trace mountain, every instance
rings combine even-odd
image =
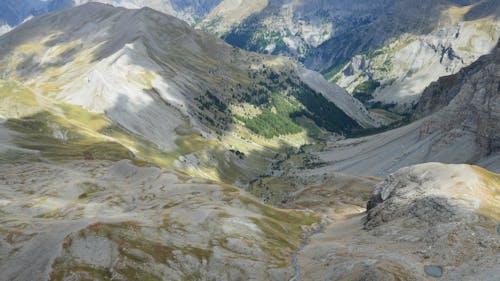
[[[428,32],[409,32],[393,38],[386,42],[383,47],[356,55],[351,60],[335,69],[329,76],[334,81],[362,100],[371,107],[388,109],[395,112],[404,113],[411,113],[423,90],[438,77],[454,74],[464,67],[469,65],[483,55],[491,51],[499,39],[500,29],[499,15],[500,7],[498,2],[491,2],[487,5],[483,2],[472,6],[458,7],[453,6],[443,9],[438,23]],[[477,11],[482,11],[481,15],[473,16]],[[420,10],[413,13],[420,14]],[[497,13],[491,12],[497,9]]]
[[[221,0],[96,0],[73,0],[73,5],[79,5],[91,2],[98,2],[133,9],[148,7],[167,14],[175,16],[186,21],[191,24],[193,24],[205,16],[221,2]]]
[[[286,280],[294,275],[292,257],[299,248],[306,233],[318,228],[321,218],[309,211],[279,209],[263,204],[250,194],[226,183],[236,182],[241,185],[267,171],[277,154],[311,141],[309,134],[332,134],[331,130],[343,133],[375,123],[362,104],[315,73],[287,58],[258,55],[237,49],[209,34],[194,30],[184,22],[151,9],[130,10],[102,4],[91,3],[33,18],[0,37],[0,222],[0,280],[84,280],[88,279],[141,280],[237,279]]]
[[[180,18],[198,28],[219,36],[234,46],[257,52],[286,55],[304,62],[307,67],[321,72],[331,81],[348,90],[389,123],[394,121],[391,113],[410,114],[422,91],[439,76],[454,74],[491,50],[497,42],[500,31],[500,5],[494,0],[470,0],[465,1],[447,0],[418,2],[406,0],[402,1],[390,0],[370,1],[366,0],[350,1],[341,0],[329,1],[319,0],[307,1],[269,0],[246,1],[210,0],[198,1],[176,0],[99,0],[99,2],[130,8],[149,7]],[[22,20],[30,15],[36,15],[49,11],[88,2],[87,0],[70,1],[52,1],[35,4],[14,4],[23,7],[24,12],[20,13],[6,9],[3,18],[13,16]],[[4,26],[4,31],[8,30],[8,26]]]
[[[262,176],[250,183],[248,190],[265,202],[276,206],[295,207],[296,197],[304,192],[310,194],[303,200],[313,200],[305,206],[322,205],[318,197],[326,202],[341,201],[341,207],[357,201],[356,196],[367,197],[363,192],[357,193],[359,186],[368,186],[363,182],[374,180],[373,177],[384,177],[406,166],[430,162],[459,163],[475,164],[495,172],[500,172],[499,127],[500,112],[499,99],[500,95],[498,86],[499,76],[499,45],[491,52],[456,74],[440,78],[426,89],[412,116],[408,118],[408,123],[401,127],[388,126],[362,132],[361,137],[356,133],[350,135],[346,138],[333,137],[322,142],[302,147],[293,154],[281,157],[271,166],[272,172]],[[353,189],[355,195],[330,189],[330,185],[339,185]],[[348,175],[355,178],[350,180]]]
[[[263,8],[248,8],[252,11],[258,10],[241,22],[228,30],[226,22],[233,22],[232,15],[237,16],[241,13],[233,13],[230,8],[224,10],[231,14],[225,15],[218,12],[216,16],[203,20],[199,27],[221,35],[227,41],[236,46],[259,52],[288,55],[303,60],[306,66],[324,73],[327,78],[364,100],[371,106],[401,113],[408,113],[419,98],[421,91],[439,76],[453,74],[490,51],[497,42],[500,31],[500,23],[498,18],[500,6],[497,1],[367,1],[271,1]]]
[[[101,157],[110,158],[102,153],[103,143],[116,145],[119,156],[128,150],[131,157],[165,167],[176,167],[195,175],[232,182],[242,178],[248,180],[264,171],[276,153],[286,146],[299,146],[328,131],[342,134],[378,125],[361,103],[336,86],[329,83],[319,74],[308,70],[287,58],[258,55],[240,50],[207,33],[193,30],[187,23],[149,8],[130,10],[97,3],[91,3],[70,9],[37,17],[23,24],[0,38],[0,75],[4,89],[2,114],[9,129],[24,135],[15,139],[18,146],[42,152],[42,156],[55,157],[54,152],[61,153],[60,145],[68,151],[61,158],[73,157],[77,159]],[[37,140],[43,136],[45,141],[42,147]],[[33,126],[41,126],[39,130],[32,130]]]
[[[96,1],[90,0],[3,0],[0,3],[1,10],[0,13],[0,22],[8,25],[14,27],[30,17],[41,15],[46,13],[80,5],[90,2],[97,2],[134,9],[145,7],[149,7],[157,10],[180,18],[192,24],[206,15],[222,1],[220,0],[98,0]]]
[[[438,79],[423,90],[422,97],[398,124],[379,126],[401,118],[388,110],[398,111],[372,100],[384,86],[382,81],[370,79],[355,93],[382,121],[373,117],[363,104],[346,91],[290,58],[243,51],[204,31],[192,29],[208,22],[198,17],[191,24],[151,8],[130,9],[98,3],[77,3],[76,7],[33,17],[0,37],[0,281],[65,280],[431,280],[496,280],[500,258],[500,176],[471,163],[499,172],[500,70],[500,42],[492,51],[456,73]],[[257,18],[271,7],[296,7],[301,1],[270,0],[266,2],[220,1],[149,1],[170,10],[216,17],[212,27],[230,30],[244,18]],[[433,23],[433,13],[443,15],[471,1],[420,3],[429,21],[406,1],[347,1],[341,10],[383,8],[392,24],[382,25],[378,15],[353,24],[369,30],[371,19],[385,29],[399,26],[394,22],[415,23],[387,33],[400,35]],[[475,35],[488,52],[490,42],[484,34],[493,31],[495,2],[487,1],[457,9],[457,18],[474,21],[478,29],[461,26],[458,42]],[[441,59],[456,66],[455,51],[447,50]],[[440,36],[431,28],[414,34],[418,38]],[[350,65],[340,72],[356,75],[365,70]],[[146,1],[123,1],[121,5],[146,5]],[[301,9],[314,12],[319,7],[302,5]],[[330,9],[332,1],[317,2]],[[409,11],[393,10],[391,3]],[[466,164],[427,163],[431,161]],[[446,26],[439,15],[439,26]]]
[[[407,165],[435,161],[451,163],[463,163],[478,164],[494,171],[500,171],[499,137],[500,105],[500,89],[498,85],[500,69],[500,47],[498,43],[492,53],[484,56],[470,66],[456,74],[441,78],[426,89],[420,102],[416,107],[416,112],[413,118],[414,122],[406,126],[373,136],[331,143],[329,148],[319,154],[321,161],[332,164],[324,169],[332,169],[353,174],[378,175],[385,175]]]

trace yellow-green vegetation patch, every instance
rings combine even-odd
[[[142,73],[141,72],[140,77],[141,77],[143,81],[142,82],[146,85],[147,89],[152,89],[153,87],[153,81],[156,77],[155,73],[150,71],[146,71]]]
[[[317,126],[313,121],[308,118],[304,116],[300,116],[294,119],[294,120],[296,124],[297,124],[306,130],[308,136],[314,139],[318,139],[323,138],[329,135],[329,133]]]
[[[16,145],[28,149],[39,151],[43,157],[51,160],[58,161],[87,160],[110,160],[133,159],[127,148],[120,144],[115,142],[99,139],[88,135],[73,127],[66,121],[46,111],[43,111],[36,114],[18,119],[8,119],[5,124],[8,128],[21,134],[15,138]]]
[[[67,104],[58,104],[59,108],[61,108],[66,118],[79,124],[80,124],[86,128],[96,131],[98,131],[106,127],[111,125],[111,121],[102,115],[90,112],[79,106]]]
[[[128,152],[120,157],[127,157],[114,160],[129,159],[134,159],[134,164],[143,166],[149,163],[164,167],[169,165],[172,161],[167,162],[168,155],[154,144],[136,136],[115,124],[104,115],[90,112],[79,106],[67,104],[57,104],[64,116],[64,119],[59,118],[57,122],[61,122],[66,126],[71,128],[75,131],[94,139],[116,144],[128,150],[133,150],[135,156]]]
[[[236,115],[245,118],[252,118],[256,117],[262,113],[262,110],[256,106],[252,104],[248,103],[241,103],[237,104],[234,104],[230,106],[231,112],[232,112]]]
[[[34,112],[39,108],[39,104],[36,99],[36,96],[29,90],[12,81],[6,81],[0,79],[0,114],[9,117],[19,117],[30,114]]]
[[[497,221],[500,221],[500,175],[491,172],[482,168],[476,166],[472,166],[473,170],[480,176],[485,186],[489,192],[483,195],[479,212],[485,216],[492,218]]]
[[[6,65],[0,65],[0,69],[16,69],[19,64],[33,56],[35,56],[45,48],[40,42],[33,41],[17,46],[10,55],[8,59],[9,59]]]
[[[208,147],[217,145],[215,141],[211,140],[208,140],[200,135],[189,135],[187,136],[181,136],[176,139],[175,143],[177,144],[178,148],[178,150],[174,153],[177,155],[185,155],[202,150]]]
[[[189,132],[178,137],[176,143],[178,147],[177,151],[166,152],[153,143],[136,136],[115,124],[103,115],[90,112],[79,106],[66,104],[57,104],[55,110],[47,111],[41,111],[31,115],[20,118],[9,118],[6,123],[7,127],[21,134],[15,140],[16,144],[24,148],[39,151],[44,158],[57,161],[90,160],[114,160],[131,159],[138,165],[154,164],[163,167],[172,167],[173,161],[180,156],[203,150],[216,145],[215,141],[208,141],[200,135]],[[22,94],[29,97],[28,101],[36,101],[34,94],[25,90]]]
[[[79,276],[79,280],[111,280],[113,274],[106,268],[90,266],[91,265],[74,265],[67,267],[60,268],[58,263],[62,262],[60,258],[58,258],[53,265],[53,269],[50,275],[50,280],[54,281],[58,281],[67,280],[71,276]]]

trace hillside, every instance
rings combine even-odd
[[[267,164],[280,149],[287,146],[295,147],[312,141],[316,135],[328,132],[342,134],[378,125],[361,103],[336,86],[330,84],[319,75],[286,58],[260,55],[239,50],[204,32],[194,30],[184,22],[151,9],[130,10],[97,3],[91,3],[71,9],[34,18],[0,38],[0,73],[2,80],[3,114],[8,128],[24,135],[15,141],[19,147],[50,153],[54,146],[67,149],[67,153],[78,159],[100,157],[103,146],[112,145],[121,156],[128,149],[130,157],[164,167],[178,168],[191,174],[229,182],[238,181],[244,169],[248,171],[243,180],[248,180],[267,169]],[[46,142],[42,145],[31,141],[42,137]],[[114,156],[101,155],[108,160]],[[39,130],[33,130],[33,126],[41,126]],[[24,95],[15,95],[18,90]]]
[[[355,56],[347,62],[328,73],[328,77],[357,97],[364,100],[367,106],[379,109],[384,109],[400,113],[411,113],[425,88],[438,77],[451,75],[475,61],[482,55],[489,53],[498,41],[500,32],[500,24],[498,16],[500,12],[498,2],[490,1],[490,4],[482,3],[471,6],[460,7],[450,6],[442,10],[438,23],[428,32],[409,32],[390,39],[380,48],[369,50]],[[421,14],[420,10],[414,13]]]
[[[291,263],[292,253],[300,244],[303,231],[319,223],[319,218],[310,212],[276,209],[262,204],[254,198],[237,188],[151,167],[137,167],[126,161],[117,162],[101,161],[76,161],[69,164],[30,163],[21,165],[1,164],[2,174],[0,178],[0,220],[2,224],[0,235],[0,280],[186,280],[204,280],[208,279],[227,280],[247,279],[270,280],[286,280],[294,274]]]
[[[301,1],[290,2],[284,1],[275,1],[268,4],[261,12],[255,13],[226,32],[226,16],[222,15],[200,23],[202,28],[218,33],[223,32],[222,37],[233,45],[260,52],[278,54],[285,54],[302,60],[307,67],[321,71],[325,76],[361,99],[365,99],[370,107],[401,113],[411,112],[412,108],[425,88],[438,77],[455,73],[491,50],[497,42],[500,29],[498,18],[500,6],[497,1],[364,1],[307,1],[307,5]],[[214,27],[214,22],[220,23],[221,28]]]
[[[405,166],[428,162],[462,163],[477,164],[494,171],[500,171],[499,151],[500,90],[498,86],[500,70],[499,47],[498,44],[491,54],[484,56],[467,68],[457,74],[439,79],[424,91],[424,95],[416,110],[414,117],[415,121],[409,125],[372,136],[330,143],[329,147],[324,151],[318,154],[321,162],[328,163],[324,168],[356,175],[385,175]]]

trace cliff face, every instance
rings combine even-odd
[[[435,111],[438,112],[429,120],[424,122],[419,136],[423,138],[438,131],[443,132],[442,144],[461,136],[467,136],[473,138],[477,152],[472,161],[477,161],[482,158],[500,152],[500,53],[498,45],[491,55],[484,56],[472,66],[451,78],[458,82],[453,86],[447,84],[446,78],[429,88],[425,93],[425,99],[418,105],[416,117]],[[432,93],[434,87],[445,88],[444,95],[440,95],[439,91]]]
[[[329,78],[355,95],[362,90],[362,84],[371,83],[378,86],[365,94],[370,95],[364,98],[374,105],[381,103],[384,108],[401,113],[411,113],[414,106],[421,96],[422,91],[439,77],[454,74],[475,61],[481,56],[490,52],[496,45],[500,28],[498,20],[495,16],[479,17],[485,13],[479,13],[478,9],[483,6],[479,5],[472,6],[444,8],[441,13],[439,23],[428,31],[408,32],[390,37],[380,48],[376,47],[370,51],[366,51],[350,59],[339,67],[328,72]],[[497,3],[491,10],[498,9]],[[419,13],[418,8],[414,13]]]
[[[484,76],[482,83],[490,87],[486,90],[489,94],[493,96],[499,91],[494,88],[495,83],[494,79],[497,78],[495,71],[497,71],[500,52],[500,49],[497,43],[497,46],[490,55],[483,56],[475,62],[454,75],[445,76],[438,79],[438,81],[432,83],[423,93],[421,98],[416,106],[413,116],[413,120],[421,119],[434,113],[449,105],[452,100],[459,94],[462,89],[462,87],[469,79],[474,77],[478,78]]]

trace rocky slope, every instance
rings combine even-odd
[[[119,6],[131,9],[136,9],[146,7],[152,8],[158,11],[172,15],[184,20],[190,24],[194,24],[213,10],[222,0],[96,0],[73,0],[73,5],[79,5],[91,2],[97,2]]]
[[[246,169],[249,175],[260,174],[275,151],[286,144],[296,146],[307,143],[314,132],[328,131],[342,133],[373,126],[377,124],[360,102],[350,96],[342,89],[325,81],[321,76],[286,58],[257,55],[237,49],[206,33],[194,30],[184,22],[148,8],[131,10],[95,3],[91,3],[67,10],[34,18],[0,38],[1,74],[6,103],[4,117],[18,119],[7,122],[11,129],[36,138],[37,134],[54,137],[46,144],[51,148],[55,143],[78,140],[82,131],[96,141],[114,142],[127,149],[137,158],[163,166],[176,167],[195,175],[235,182]],[[30,122],[42,122],[46,131],[31,131]],[[26,136],[18,141],[21,147],[40,150],[34,143],[25,143]],[[26,104],[36,109],[26,112],[18,111]],[[25,93],[22,97],[14,95],[15,90]]]
[[[424,97],[417,107],[415,118],[421,118],[406,126],[373,136],[336,142],[332,142],[325,152],[319,153],[320,161],[328,164],[321,169],[331,169],[358,175],[385,175],[402,167],[409,165],[433,161],[453,163],[475,163],[494,171],[500,171],[499,151],[500,90],[498,86],[500,69],[499,48],[498,44],[491,54],[484,56],[475,63],[458,74],[442,78],[424,91]]]
[[[0,273],[0,281],[23,280],[408,280],[494,280],[499,274],[500,176],[475,166],[431,163],[398,169],[403,166],[429,161],[476,163],[499,172],[499,47],[456,75],[442,78],[426,89],[410,125],[374,136],[344,140],[340,134],[357,134],[359,129],[378,125],[361,103],[316,73],[286,58],[260,55],[239,50],[174,18],[148,8],[131,10],[94,3],[32,19],[0,38]],[[222,1],[218,11],[230,10],[228,2]],[[384,180],[359,175],[387,175]],[[328,142],[306,145],[317,138]],[[286,207],[281,210],[258,201]],[[281,1],[270,1],[268,5],[281,5]],[[246,192],[227,183],[246,187]],[[345,176],[334,171],[353,173]]]
[[[79,161],[66,164],[31,163],[21,164],[6,163],[0,164],[2,172],[0,176],[0,225],[0,280],[148,280],[239,280],[244,279],[273,280],[286,280],[294,274],[291,265],[292,253],[300,245],[303,231],[319,223],[319,218],[310,212],[276,209],[262,204],[249,195],[235,187],[188,177],[182,174],[150,167],[137,167],[126,161],[117,162],[101,161]]]
[[[498,234],[500,177],[475,166],[430,163],[402,169],[386,178],[384,182],[378,185],[369,203],[366,215],[360,215],[332,224],[323,233],[313,236],[311,243],[298,254],[298,262],[303,280],[436,280],[496,280],[500,272],[498,270],[500,239]]]
[[[455,73],[492,49],[498,39],[500,28],[498,17],[500,7],[496,1],[431,1],[417,3],[413,1],[370,1],[355,3],[340,1],[308,1],[307,6],[300,2],[274,1],[251,9],[247,19],[228,32],[227,25],[237,19],[239,14],[230,12],[230,8],[223,9],[228,13],[217,12],[200,23],[200,27],[223,36],[230,43],[247,49],[278,54],[282,53],[298,58],[302,58],[308,67],[324,72],[327,77],[361,98],[372,100],[370,104],[401,113],[410,112],[424,88],[438,77]],[[374,89],[365,89],[369,83],[375,85]]]
[[[500,30],[498,17],[500,13],[498,1],[402,1],[323,1],[285,1],[255,2],[253,6],[241,7],[245,12],[234,13],[239,4],[220,3],[221,8],[208,15],[198,26],[221,36],[233,45],[254,51],[288,55],[303,60],[308,67],[323,72],[329,79],[365,99],[372,100],[371,104],[380,107],[392,106],[391,110],[401,113],[409,112],[419,97],[422,90],[438,77],[454,73],[490,51],[497,41]],[[368,92],[363,88],[372,83],[376,86]]]
[[[481,17],[472,17],[471,15],[477,6],[451,7],[443,10],[438,24],[431,32],[424,34],[418,34],[410,33],[391,39],[384,47],[356,56],[343,66],[338,68],[329,74],[336,83],[374,107],[383,108],[402,113],[412,112],[412,108],[419,99],[423,90],[438,77],[453,74],[476,60],[482,55],[488,53],[495,45],[499,38],[500,26],[497,16]],[[488,9],[498,9],[498,7],[488,7]]]
[[[32,16],[36,16],[51,12],[92,2],[98,2],[133,9],[145,7],[149,7],[162,12],[175,16],[193,24],[205,16],[219,4],[222,0],[129,0],[40,0],[1,0],[0,5],[1,9],[0,14],[0,23],[4,23],[12,27],[14,27],[28,18]]]

